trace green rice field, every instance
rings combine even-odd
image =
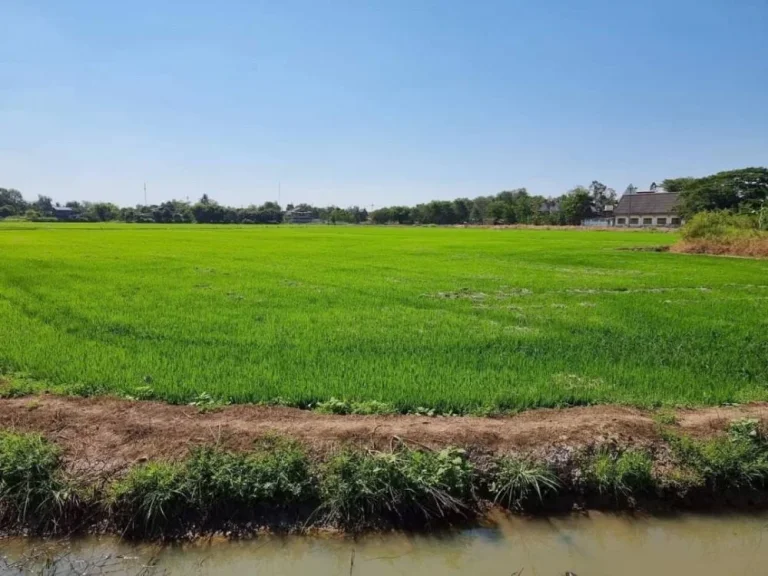
[[[637,250],[676,242],[676,235],[656,232],[323,226],[256,226],[41,224],[0,223],[0,369],[7,374],[21,372],[64,390],[150,396],[174,402],[189,402],[203,393],[226,402],[276,401],[304,406],[332,398],[354,401],[378,400],[408,411],[424,407],[467,413],[484,406],[505,409],[590,403],[709,404],[768,399],[768,261],[710,257]]]

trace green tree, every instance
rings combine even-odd
[[[34,202],[33,207],[40,215],[48,217],[54,216],[54,206],[51,198],[43,195],[39,195],[37,201]]]
[[[616,194],[615,190],[596,180],[593,180],[589,188],[589,192],[592,198],[592,202],[595,210],[601,213],[604,211],[606,206],[616,204]]]
[[[470,221],[470,213],[472,209],[472,202],[467,198],[459,198],[454,200],[452,208],[456,223],[466,223]]]
[[[663,180],[662,186],[668,191],[680,193],[680,203],[678,209],[683,217],[689,218],[697,212],[719,210],[728,210],[734,212],[755,212],[761,208],[768,195],[768,168],[758,167],[751,167],[742,169],[721,172],[701,178],[680,178]]]
[[[12,212],[7,215],[21,215],[27,210],[28,206],[22,195],[18,190],[11,188],[10,189],[0,188],[0,206],[9,207]]]
[[[560,202],[560,210],[564,217],[567,224],[575,225],[579,225],[583,219],[588,218],[592,213],[593,204],[589,190],[581,186],[573,189],[563,196]]]

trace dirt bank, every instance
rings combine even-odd
[[[658,416],[650,411],[627,407],[601,406],[535,410],[504,418],[328,415],[292,408],[239,405],[201,413],[196,407],[168,405],[156,402],[135,402],[110,397],[76,398],[44,395],[0,400],[0,428],[40,432],[63,448],[66,460],[73,469],[99,462],[113,471],[143,461],[184,456],[192,446],[216,443],[233,450],[248,450],[256,439],[270,433],[293,437],[307,444],[312,450],[321,452],[343,443],[380,447],[389,445],[395,437],[436,448],[447,446],[475,447],[498,453],[513,451],[546,452],[558,444],[576,447],[609,441],[637,445],[650,445],[659,440]],[[721,431],[733,420],[747,417],[768,420],[768,403],[674,411],[675,426],[682,433],[695,437],[712,435]],[[664,412],[668,421],[672,412]]]

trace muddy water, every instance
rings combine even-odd
[[[545,519],[495,518],[492,526],[437,536],[418,536],[397,534],[377,535],[354,539],[335,536],[285,537],[270,536],[235,542],[212,540],[175,546],[133,545],[110,538],[90,538],[71,543],[0,539],[0,574],[42,573],[47,574],[103,574],[262,575],[289,576],[362,575],[371,576],[410,575],[500,575],[562,575],[569,571],[580,576],[617,575],[633,576],[694,574],[698,576],[755,575],[768,573],[768,516],[683,516],[656,518],[592,513],[588,515]]]

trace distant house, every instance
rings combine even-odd
[[[74,212],[72,208],[64,207],[60,207],[56,206],[54,209],[54,214],[57,219],[63,221],[71,220],[75,216]]]
[[[545,199],[541,204],[538,209],[539,213],[546,214],[554,214],[560,212],[560,206],[558,200],[553,200]]]
[[[609,227],[614,226],[615,221],[613,215],[615,206],[611,205],[606,205],[602,211],[594,210],[590,217],[582,220],[581,225],[591,227]]]
[[[616,227],[646,227],[650,226],[663,227],[674,227],[679,226],[683,223],[677,211],[679,194],[672,192],[658,192],[652,190],[623,195],[614,211],[614,219]]]
[[[307,211],[290,210],[285,212],[284,217],[284,221],[290,223],[301,224],[312,223],[314,219],[312,213]]]

